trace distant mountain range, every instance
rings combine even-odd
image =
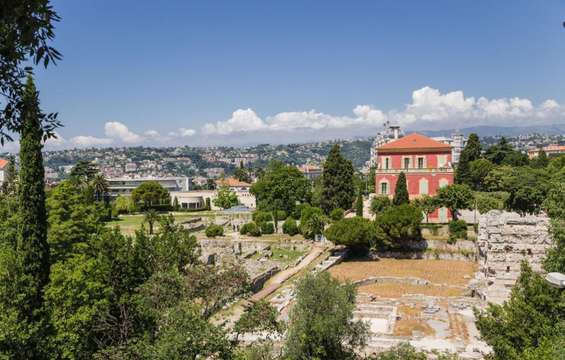
[[[535,134],[533,133],[548,135],[565,135],[565,124],[550,124],[548,125],[526,126],[515,126],[511,127],[507,126],[478,126],[459,129],[459,131],[465,135],[469,135],[471,133],[476,133],[479,137],[490,136],[514,136],[530,134]],[[417,130],[417,131],[426,135],[435,137],[442,136],[451,136],[457,129],[446,129],[444,130]]]

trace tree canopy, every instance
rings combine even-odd
[[[408,191],[407,186],[406,176],[404,172],[400,172],[396,183],[395,192],[392,203],[395,205],[409,204],[409,195]]]
[[[341,154],[340,148],[337,144],[332,147],[324,164],[322,176],[322,191],[321,206],[327,215],[335,208],[341,208],[346,210],[352,207],[355,196],[355,186],[353,181],[354,175],[354,171],[352,163]]]
[[[158,181],[146,181],[133,190],[131,196],[133,203],[143,211],[150,209],[169,209],[171,201],[169,191],[162,186]]]

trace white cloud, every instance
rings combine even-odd
[[[104,127],[106,137],[107,136],[119,140],[127,144],[131,144],[143,142],[144,138],[143,137],[129,130],[127,126],[120,122],[107,122]]]
[[[195,135],[196,131],[193,129],[183,128],[179,128],[178,130],[178,134],[182,137],[189,137]]]
[[[518,119],[524,121],[536,121],[540,119],[555,119],[562,122],[565,118],[565,108],[552,99],[545,101],[536,107],[531,100],[517,97],[507,98],[489,99],[485,97],[466,97],[461,90],[443,93],[436,89],[427,86],[412,92],[412,102],[400,110],[391,110],[386,112],[370,105],[357,105],[353,110],[353,116],[339,116],[322,113],[314,110],[299,112],[283,112],[262,118],[251,109],[237,109],[228,120],[205,124],[202,129],[205,134],[214,135],[228,135],[234,133],[268,132],[306,130],[321,130],[367,128],[373,128],[381,125],[387,120],[405,127],[408,126],[424,128],[445,127],[465,127],[470,125],[491,124],[495,120],[500,125],[509,125]]]
[[[91,136],[76,136],[72,138],[71,137],[70,141],[73,145],[85,147],[94,146],[107,145],[111,144],[114,140],[107,138],[99,138]]]
[[[66,144],[66,139],[60,134],[56,131],[54,131],[54,137],[48,138],[45,142],[45,146],[48,147],[60,147]]]

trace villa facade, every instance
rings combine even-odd
[[[404,172],[406,176],[408,192],[411,200],[424,195],[435,196],[439,188],[452,184],[454,180],[454,171],[452,163],[452,147],[446,144],[417,133],[413,133],[404,137],[387,142],[376,149],[375,156],[376,169],[375,174],[376,194],[392,198],[395,192],[397,180],[400,173]],[[429,215],[429,221],[440,222],[448,222],[451,218],[448,209],[440,208]]]

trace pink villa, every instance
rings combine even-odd
[[[439,188],[454,183],[454,170],[452,166],[452,149],[450,145],[435,140],[417,133],[413,133],[382,145],[376,149],[376,194],[394,197],[397,179],[401,172],[405,172],[410,200],[424,195],[434,196]],[[440,208],[429,215],[429,220],[433,222],[448,222],[452,216],[446,208]]]

